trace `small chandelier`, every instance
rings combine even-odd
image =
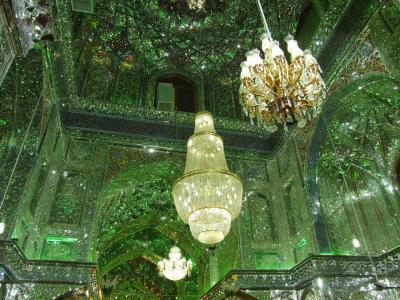
[[[308,50],[302,51],[292,36],[288,36],[286,40],[288,51],[291,57],[291,64],[288,63],[278,42],[272,39],[260,2],[256,0],[267,32],[262,36],[262,48],[265,58],[261,58],[259,49],[252,50],[246,53],[247,60],[241,64],[242,70],[240,78],[242,83],[240,89],[241,104],[246,115],[250,117],[251,121],[256,120],[257,125],[263,125],[268,131],[273,132],[277,130],[279,125],[283,125],[286,130],[288,125],[297,122],[297,127],[304,127],[309,119],[315,118],[320,111],[321,105],[326,96],[325,85],[321,76],[322,72],[317,61]]]
[[[188,147],[186,164],[184,175],[175,182],[172,192],[176,208],[180,217],[184,222],[189,224],[191,232],[195,239],[205,244],[215,244],[221,242],[230,231],[231,222],[239,215],[241,208],[243,186],[239,177],[229,171],[226,163],[222,138],[216,134],[212,115],[207,112],[201,112],[196,115],[194,135],[189,138],[187,146]]]
[[[189,8],[192,10],[196,10],[199,11],[203,9],[204,5],[206,0],[187,0]]]
[[[177,247],[172,247],[169,253],[169,259],[164,259],[158,262],[157,265],[159,274],[161,277],[163,276],[168,279],[174,281],[182,280],[186,277],[190,277],[192,269],[192,264],[191,260],[187,260],[184,258],[182,258],[181,250]]]

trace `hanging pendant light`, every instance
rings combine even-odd
[[[286,40],[288,51],[291,57],[291,64],[286,59],[284,53],[280,47],[278,42],[273,40],[269,29],[259,0],[257,2],[266,32],[262,37],[262,49],[264,54],[262,58],[258,49],[251,50],[246,54],[247,60],[241,64],[242,70],[240,78],[242,83],[240,89],[241,103],[245,114],[250,117],[251,121],[256,120],[256,124],[265,127],[268,131],[273,132],[277,130],[279,125],[287,129],[287,124],[297,123],[297,127],[304,127],[308,121],[317,116],[321,109],[321,105],[326,96],[324,82],[321,76],[321,70],[317,61],[308,50],[302,51],[292,36],[288,36]]]
[[[201,112],[196,115],[194,135],[189,138],[187,146],[187,157],[184,175],[175,182],[172,192],[176,208],[180,217],[184,222],[189,224],[191,232],[194,238],[205,244],[215,244],[221,242],[229,232],[231,223],[240,213],[243,189],[242,183],[239,177],[233,173],[229,172],[225,158],[222,138],[216,134],[212,115],[207,112]]]
[[[191,276],[192,264],[191,260],[187,260],[184,258],[182,258],[181,250],[177,247],[172,247],[169,253],[169,259],[164,259],[158,262],[157,265],[158,271],[160,276],[163,276],[168,279],[174,281],[178,281]]]

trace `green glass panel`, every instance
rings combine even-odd
[[[59,237],[54,237],[53,236],[45,238],[44,242],[43,251],[42,249],[41,259],[46,260],[73,261],[77,259],[77,239],[73,238]]]

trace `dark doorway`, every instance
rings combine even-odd
[[[180,77],[176,76],[168,76],[158,80],[156,85],[155,106],[158,110],[169,111],[180,111],[194,113],[195,111],[195,89],[194,85],[190,82]]]

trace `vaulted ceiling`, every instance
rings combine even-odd
[[[257,9],[256,1],[241,0],[229,1],[225,0],[207,1],[204,10],[194,11],[188,8],[186,0],[113,0],[109,1],[101,0],[96,3],[94,14],[75,14],[75,37],[80,49],[88,48],[101,59],[109,59],[107,53],[130,64],[139,63],[145,63],[149,67],[159,68],[171,65],[179,65],[183,67],[206,71],[207,73],[226,71],[238,73],[240,63],[244,58],[245,52],[254,47],[260,45],[260,37],[263,32],[262,22]],[[283,41],[285,35],[295,33],[301,13],[309,1],[305,0],[273,0],[263,2],[264,9],[267,15],[268,22],[276,39]]]

